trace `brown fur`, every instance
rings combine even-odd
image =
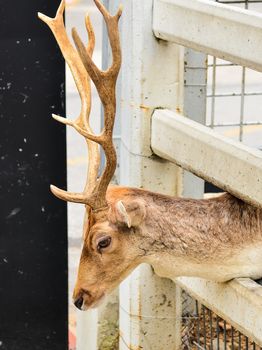
[[[139,189],[116,187],[110,187],[107,193],[108,209],[90,213],[79,269],[78,278],[74,294],[74,298],[84,297],[84,308],[96,306],[103,295],[107,294],[119,284],[136,266],[143,262],[151,263],[159,274],[168,277],[180,276],[180,272],[175,263],[185,265],[187,275],[192,275],[195,268],[200,277],[224,281],[235,276],[247,277],[244,269],[241,264],[235,266],[234,258],[248,247],[254,247],[262,243],[262,210],[257,209],[226,193],[216,198],[199,200],[176,198]],[[104,236],[111,236],[111,245],[100,254],[97,250],[96,244],[98,239]],[[128,229],[124,217],[115,204],[121,200],[132,223],[132,227]],[[214,273],[209,270],[219,268],[219,277]],[[252,265],[250,275],[257,275],[257,266],[253,266],[256,272],[252,272]],[[231,269],[232,264],[234,268],[233,276]],[[193,265],[192,273],[190,270]]]

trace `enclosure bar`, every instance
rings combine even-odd
[[[200,332],[199,317],[199,304],[197,300],[196,301],[196,309],[197,325],[197,342],[199,345],[200,341]]]
[[[206,309],[204,305],[202,305],[203,322],[203,331],[204,343],[204,347],[206,350],[206,344],[207,346],[206,339],[207,336],[206,331],[206,318],[205,309]]]
[[[151,116],[153,111],[157,106],[164,105],[173,108],[180,107],[179,97],[180,85],[180,48],[172,44],[157,41],[152,32],[152,16],[153,0],[142,1],[138,0],[110,0],[109,3],[115,6],[122,2],[124,10],[121,21],[122,66],[119,81],[121,86],[117,95],[118,103],[118,111],[121,125],[120,156],[120,165],[119,172],[121,185],[142,188],[171,195],[178,195],[178,180],[181,176],[175,165],[167,162],[164,163],[152,155],[150,140]],[[149,266],[141,265],[120,285],[120,298],[119,321],[120,341],[119,350],[146,348],[153,350],[180,349],[180,326],[181,320],[180,293],[179,288],[169,280],[160,278],[154,274]],[[172,301],[172,306],[167,302],[162,306],[163,296]],[[169,67],[163,71],[159,66]],[[150,320],[146,317],[150,316]]]
[[[262,174],[262,155],[261,151],[250,148],[238,142],[231,140],[200,124],[186,118],[173,111],[167,110],[156,110],[153,115],[152,119],[151,142],[152,149],[156,155],[173,162],[196,175],[247,202],[262,208],[262,188],[261,184]]]
[[[233,127],[231,126],[239,127],[239,123],[216,123],[215,122],[214,127]],[[261,126],[262,124],[262,122],[255,122],[249,121],[251,122],[243,122],[243,126]],[[206,126],[211,127],[211,124],[206,124]]]
[[[241,97],[242,95],[245,96],[258,96],[262,95],[262,91],[257,91],[259,92],[249,92],[237,93],[231,92],[233,93],[225,93],[213,94],[213,93],[211,94],[207,94],[206,98],[215,97]]]
[[[240,350],[241,350],[241,332],[238,332],[238,345],[239,343],[238,348]]]
[[[228,62],[229,63],[219,63],[221,64],[217,63],[216,62],[216,67],[226,67],[231,66],[229,67],[234,66],[238,66],[237,64]],[[209,66],[207,67],[213,67],[214,64],[212,63],[207,65]]]
[[[212,318],[212,312],[209,308],[208,311],[209,317],[210,333],[210,337],[211,341],[210,346],[210,350],[213,350],[213,341],[212,343],[213,337],[213,331],[212,327],[213,329]]]
[[[260,3],[261,1],[262,0],[226,0],[222,1],[224,0],[220,0],[217,2],[224,4],[244,4],[248,1],[248,3]]]
[[[214,128],[215,120],[215,107],[216,85],[216,57],[213,57],[212,77],[212,84],[211,107],[211,126],[212,130]]]
[[[181,82],[184,82],[183,93],[183,113],[186,117],[195,121],[201,124],[206,124],[206,100],[207,64],[207,57],[206,55],[195,51],[191,49],[184,48],[184,68],[183,79],[181,78]],[[192,198],[203,198],[204,190],[204,181],[191,173],[186,171],[182,171],[181,194],[182,196]]]
[[[219,337],[219,318],[217,315],[216,320],[216,335],[217,339],[216,344],[218,350],[220,348],[219,341],[220,340]]]
[[[262,37],[262,14],[251,11],[206,0],[154,0],[153,21],[153,29],[154,33],[157,38],[177,43],[214,56],[260,71],[262,71],[262,46],[260,45]]]
[[[243,131],[244,115],[244,111],[245,97],[246,73],[246,68],[244,67],[242,67],[242,73],[241,90],[241,95],[240,112],[240,126],[239,141],[242,142],[243,140]]]
[[[245,96],[246,78],[246,67],[242,67],[242,71],[241,90],[241,94],[240,113],[240,124],[239,141],[242,142],[243,140],[243,131],[244,113]],[[248,1],[246,0],[245,3],[245,9],[248,9]]]
[[[173,280],[190,295],[196,299],[202,304],[209,308],[220,317],[227,321],[227,322],[253,341],[258,345],[262,347],[262,331],[261,327],[262,321],[262,302],[261,304],[262,293],[261,286],[252,280],[247,278],[243,278],[235,279],[227,283],[219,283],[197,278],[180,277]]]
[[[250,349],[249,348],[248,336],[247,338],[246,336],[246,350]]]
[[[234,350],[235,346],[234,348],[234,327],[231,326],[231,349]]]
[[[227,350],[227,339],[226,326],[226,322],[224,319],[223,324],[224,324],[223,329],[223,336],[224,350]]]

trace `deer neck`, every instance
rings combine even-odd
[[[170,278],[178,275],[195,276],[222,281],[241,276],[262,277],[262,211],[254,208],[228,194],[224,194],[220,197],[206,200],[199,200],[175,198],[162,196],[152,198],[152,201],[148,200],[148,220],[145,224],[147,260],[161,276]]]

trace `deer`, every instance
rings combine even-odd
[[[85,206],[85,215],[83,227],[83,244],[73,298],[74,305],[81,310],[97,307],[107,295],[113,291],[140,263],[149,263],[157,275],[172,279],[181,276],[193,276],[224,283],[238,277],[260,278],[262,274],[262,209],[251,205],[228,193],[224,193],[217,197],[205,199],[191,199],[174,197],[141,189],[109,185],[116,169],[117,159],[112,137],[116,110],[116,84],[121,65],[121,51],[118,25],[122,12],[121,5],[115,15],[111,15],[99,0],[93,0],[103,17],[106,25],[112,52],[112,65],[105,71],[100,70],[92,59],[95,43],[95,35],[89,16],[84,17],[88,38],[88,44],[84,45],[75,28],[71,29],[75,48],[71,43],[66,33],[63,17],[66,0],[62,0],[55,17],[51,18],[39,13],[39,17],[50,28],[73,75],[81,100],[81,110],[79,116],[74,120],[52,115],[55,120],[73,128],[85,138],[88,149],[88,158],[87,181],[82,193],[71,193],[51,185],[51,191],[57,197],[65,201],[80,203]],[[91,97],[91,79],[96,87],[104,109],[104,127],[99,135],[94,134],[90,125]],[[104,150],[106,162],[102,173],[99,177],[100,147]]]

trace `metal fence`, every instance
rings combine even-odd
[[[261,104],[262,88],[262,77],[261,73],[255,72],[242,66],[226,61],[217,58],[213,56],[209,56],[208,61],[208,72],[207,101],[208,113],[206,123],[208,127],[215,128],[221,132],[220,128],[225,129],[232,127],[238,127],[238,138],[240,142],[245,142],[244,137],[246,126],[255,126],[262,125],[262,112],[260,117],[251,119],[245,117],[252,112],[249,105],[246,104],[247,98],[252,98],[252,104],[257,105]],[[229,120],[231,121],[221,122],[217,121],[216,105],[217,99],[223,100],[225,107],[228,103],[232,102],[236,108],[234,113],[235,121]],[[229,78],[232,73],[239,76],[239,84],[238,84],[225,92],[218,91],[218,84],[217,79],[221,70],[226,70]],[[230,0],[216,0],[216,2],[226,4],[235,5],[246,9],[250,9],[258,12],[262,12],[262,0],[240,0],[236,1]],[[251,73],[254,77],[254,73],[261,84],[255,90],[248,81],[248,77]],[[262,139],[262,127],[260,133]],[[233,101],[232,98],[238,102]]]
[[[231,324],[203,305],[183,291],[182,294],[182,309],[181,350],[198,350],[196,349],[205,350],[231,350],[235,349],[248,350],[261,350],[262,348],[234,327]]]
[[[261,73],[249,70],[245,67],[218,58],[214,56],[208,56],[207,65],[207,89],[206,100],[207,104],[206,125],[219,132],[224,133],[235,127],[235,132],[228,135],[233,136],[241,142],[245,141],[248,143],[244,138],[246,126],[257,126],[262,125],[262,112],[260,117],[256,118],[252,118],[252,109],[248,108],[245,103],[247,97],[253,96],[253,103],[255,106],[261,104],[262,98],[262,77]],[[220,317],[213,311],[200,303],[184,290],[182,290],[181,348],[183,350],[196,349],[207,350],[216,350],[220,349],[227,350],[237,349],[246,350],[250,349],[257,350],[262,348],[224,319]],[[226,114],[226,110],[232,101],[232,98],[238,100],[233,102],[234,107],[237,107],[232,120],[221,120],[219,114],[216,110],[216,104],[218,99],[223,100],[223,114]],[[251,3],[254,10],[262,11],[262,1],[250,1],[248,0],[236,1],[229,0],[225,1],[216,0],[216,2],[240,6],[249,9]],[[228,77],[238,75],[239,79],[239,83],[232,86],[229,83],[225,90],[218,87],[218,77],[221,72],[225,74],[225,70]],[[250,71],[260,84],[253,91],[247,80],[247,77]],[[258,128],[257,132],[261,135],[262,141],[262,129]],[[251,114],[251,118],[245,118]],[[260,6],[253,6],[260,4]]]
[[[261,148],[262,124],[262,112],[259,107],[262,99],[262,77],[261,73],[214,56],[208,56],[207,63],[207,86],[203,83],[206,67],[200,63],[199,57],[194,61],[191,54],[191,62],[190,67],[186,66],[185,72],[189,68],[195,71],[191,76],[195,78],[191,87],[197,88],[196,92],[191,89],[186,104],[192,104],[192,97],[195,93],[199,104],[204,102],[200,97],[202,91],[206,89],[206,117],[205,124],[218,132],[255,148]],[[215,298],[220,296],[220,289],[213,293],[216,287],[206,288],[205,283],[199,288],[194,288],[194,282],[189,283],[185,291],[182,286],[181,349],[261,349],[261,342],[259,346],[247,335],[253,332],[248,333],[243,326],[242,332],[231,324],[228,307],[224,307],[223,312],[221,312],[222,303],[216,303]],[[224,4],[231,4],[247,9],[262,11],[262,1],[215,1]],[[174,42],[187,43],[190,38],[181,30],[181,38],[177,38],[177,34],[174,30]],[[186,158],[190,159],[191,148],[189,146],[189,153],[182,159],[179,153],[174,152],[173,160],[179,159],[184,168]],[[198,16],[192,3],[188,5],[194,18]],[[170,160],[170,151],[167,147],[161,154],[166,154],[166,158]],[[207,305],[212,305],[212,310],[208,308],[201,302],[201,297],[204,302],[208,301]],[[191,160],[188,169],[196,169]],[[209,50],[214,52],[217,48],[211,44]],[[196,48],[199,43],[192,42],[192,47]],[[203,9],[202,22],[205,22],[205,13]],[[189,108],[186,105],[186,116],[192,118],[187,112]],[[214,310],[216,310],[220,315],[224,313],[225,318],[220,317]],[[167,25],[163,30],[164,36],[168,37],[165,32]],[[198,34],[203,30],[199,25]],[[227,183],[229,179],[225,178],[222,182]],[[233,292],[232,301],[237,296]],[[256,135],[256,143],[253,136],[254,131]],[[201,140],[202,129],[198,136]],[[215,147],[213,151],[214,156],[217,150]],[[189,293],[194,290],[194,297]],[[202,49],[206,46],[203,40]],[[217,21],[221,21],[218,13]],[[210,142],[215,137],[211,135]],[[187,86],[188,74],[185,81]],[[176,10],[180,9],[180,2]],[[231,317],[235,311],[231,311]],[[195,111],[193,111],[193,120]]]

